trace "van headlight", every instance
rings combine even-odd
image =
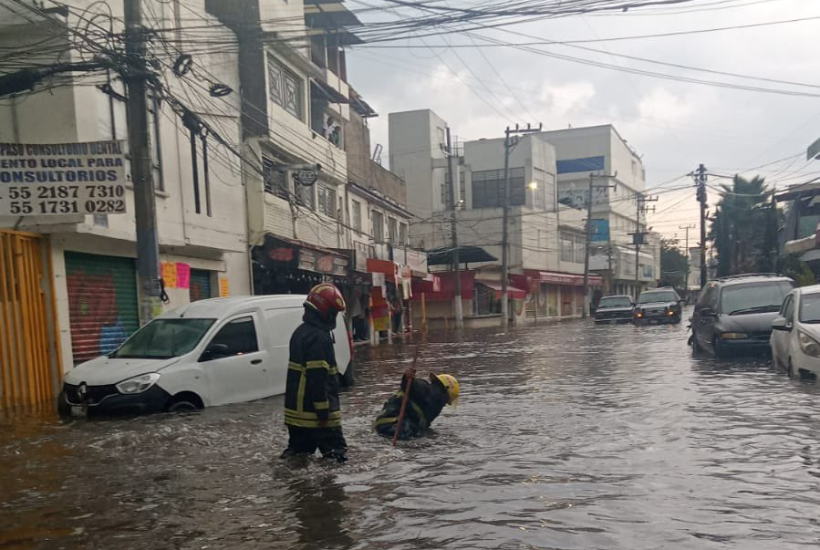
[[[138,394],[144,392],[154,385],[160,378],[160,373],[150,373],[141,375],[128,379],[117,384],[116,385],[117,390],[122,394]]]
[[[799,330],[798,337],[801,349],[806,354],[812,357],[820,357],[820,344],[814,339],[803,332]]]

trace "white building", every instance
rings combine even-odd
[[[601,175],[613,175],[613,178],[595,179],[593,197],[593,220],[604,220],[609,230],[609,238],[594,242],[592,269],[605,277],[608,293],[637,295],[641,289],[654,284],[659,277],[660,261],[656,240],[646,234],[638,256],[636,285],[636,266],[633,234],[648,232],[645,211],[641,206],[640,198],[645,196],[645,171],[641,159],[620,135],[612,125],[603,125],[545,132],[539,134],[542,139],[554,146],[557,158],[558,187],[559,201],[585,209],[588,201],[590,173]]]
[[[166,284],[170,300],[166,308],[222,293],[249,294],[251,289],[246,232],[246,208],[239,158],[220,145],[213,134],[192,140],[167,97],[179,97],[226,142],[240,143],[239,93],[215,99],[199,86],[171,72],[178,50],[199,50],[182,31],[171,49],[161,41],[152,42],[149,55],[168,86],[162,94],[149,93],[149,112],[160,256],[166,267]],[[9,280],[30,281],[33,273],[43,294],[23,309],[3,308],[0,323],[13,331],[27,321],[31,330],[48,336],[48,348],[24,352],[11,365],[29,386],[36,383],[39,398],[53,393],[60,371],[113,349],[140,325],[137,303],[135,224],[133,191],[126,185],[126,214],[98,215],[25,215],[0,218],[0,235],[9,252],[26,240],[27,257],[38,268],[27,272],[24,265],[0,262],[0,272]],[[0,103],[0,142],[39,144],[125,139],[127,134],[123,83],[114,70],[49,78],[29,92]],[[77,2],[78,6],[49,9],[15,7],[15,13],[0,7],[0,43],[11,60],[10,48],[20,48],[13,67],[28,63],[41,66],[90,58],[88,50],[96,47],[75,39],[74,30],[87,28],[90,17],[103,29],[121,32],[122,2],[114,1],[88,8],[88,2]],[[216,40],[234,40],[233,33],[207,14],[204,0],[185,0],[176,11],[169,2],[144,0],[144,24],[157,29],[182,27],[194,12]],[[236,55],[227,48],[217,54],[204,51],[192,59],[200,77],[240,91]],[[17,337],[0,339],[0,357],[17,341],[37,346],[36,339]],[[175,270],[179,270],[178,288],[170,288]]]
[[[510,154],[509,263],[511,276],[510,293],[517,316],[562,318],[580,315],[583,305],[582,291],[584,251],[583,212],[558,205],[555,151],[552,146],[534,136],[522,138]],[[478,324],[498,313],[501,288],[500,260],[502,256],[504,165],[504,147],[502,138],[465,142],[462,154],[453,160],[459,175],[456,189],[459,206],[456,214],[460,248],[465,247],[462,263],[462,296],[468,324]],[[408,208],[419,220],[411,225],[410,236],[412,244],[430,251],[451,248],[450,190],[446,149],[446,122],[429,109],[390,114],[390,161],[392,170],[405,179],[408,190]],[[436,254],[445,259],[439,274],[443,281],[442,292],[428,297],[435,303],[428,308],[432,318],[451,318],[453,313],[454,279],[447,255]],[[470,263],[469,247],[480,248],[496,260]],[[462,146],[453,146],[454,151],[462,151]]]

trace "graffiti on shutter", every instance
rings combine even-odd
[[[75,365],[112,352],[129,336],[139,328],[137,289],[134,259],[65,252],[65,256],[73,359]]]
[[[198,270],[192,269],[190,275],[190,301],[193,302],[210,298],[212,297],[211,278],[211,272],[203,270]]]

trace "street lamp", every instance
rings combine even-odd
[[[528,184],[529,189],[533,190],[534,191],[538,189],[538,183],[535,181],[533,181]]]

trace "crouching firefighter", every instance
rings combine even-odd
[[[291,336],[285,400],[285,423],[289,432],[289,443],[281,458],[285,459],[297,455],[313,455],[317,448],[325,458],[333,458],[340,462],[346,461],[346,442],[343,436],[339,397],[339,379],[332,332],[335,328],[337,315],[345,310],[345,302],[339,290],[332,284],[325,283],[315,286],[309,293],[304,306],[303,322]]]
[[[401,389],[388,399],[374,425],[375,429],[379,435],[392,438],[394,436],[403,398],[407,388],[408,379],[412,379],[409,390],[408,400],[399,438],[404,440],[422,436],[427,429],[441,412],[445,405],[456,405],[459,395],[459,383],[455,377],[445,374],[430,374],[430,381],[415,379],[415,368],[409,367],[401,380]]]

